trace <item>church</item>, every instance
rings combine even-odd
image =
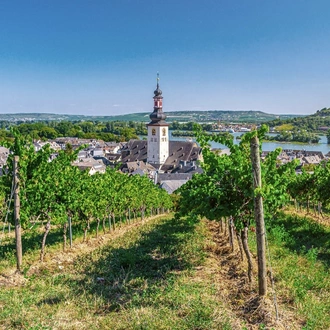
[[[162,92],[159,86],[159,77],[157,74],[157,84],[153,98],[154,103],[153,111],[149,116],[151,121],[147,125],[148,136],[146,140],[130,140],[122,150],[121,157],[122,166],[121,169],[124,172],[131,173],[135,171],[154,172],[160,177],[165,176],[169,178],[180,177],[190,179],[193,173],[202,172],[198,165],[198,161],[202,158],[201,149],[195,142],[189,141],[169,141],[169,125],[166,121],[166,116],[163,110],[163,99]]]

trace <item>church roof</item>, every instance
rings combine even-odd
[[[181,162],[188,162],[195,161],[199,159],[199,155],[201,151],[201,148],[197,146],[198,145],[194,142],[186,141],[169,141],[169,156],[165,162],[163,166],[164,168],[170,166],[172,166],[177,167],[180,163]]]
[[[150,115],[151,122],[147,125],[156,125],[154,124],[169,125],[165,122],[166,116],[162,109],[162,98],[163,100],[162,92],[159,87],[159,75],[157,72],[157,86],[155,91],[154,92],[154,97],[155,103],[153,112]]]
[[[172,181],[163,181],[160,186],[160,187],[164,189],[169,193],[167,194],[171,194],[178,189],[184,184],[188,181],[186,180],[176,180]]]
[[[157,183],[161,183],[164,181],[178,181],[176,180],[182,181],[182,180],[186,181],[191,179],[193,174],[194,173],[158,173],[157,176]]]
[[[200,159],[201,149],[195,142],[185,141],[169,141],[169,156],[163,165],[159,165],[153,164],[152,166],[165,172],[173,171],[178,172],[188,172],[193,170],[191,163],[196,161]],[[143,140],[130,140],[127,144],[122,151],[122,164],[140,161],[147,162],[147,141]]]
[[[157,83],[156,90],[154,92],[155,97],[159,98],[163,98],[161,97],[162,93],[162,92],[159,87],[159,73],[157,73]]]
[[[122,161],[123,163],[130,162],[142,161],[146,162],[147,160],[147,141],[143,140],[130,140],[122,150]]]

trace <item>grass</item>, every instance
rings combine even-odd
[[[23,258],[29,264],[39,259],[42,239],[44,234],[44,225],[40,222],[31,228],[22,231],[22,236]],[[0,235],[0,272],[4,271],[8,268],[16,266],[15,232],[12,227],[11,234]],[[52,224],[51,229],[47,236],[46,243],[46,252],[52,252],[61,250],[63,247],[63,230],[62,225],[56,225]],[[83,237],[83,225],[73,223],[72,228],[72,236],[74,242],[82,241]],[[88,238],[95,237],[97,224],[95,220],[90,223],[90,229],[87,234]],[[122,220],[117,218],[116,223],[116,227],[127,226]],[[67,229],[67,248],[69,245],[69,229]],[[100,224],[99,233],[101,236],[103,232],[101,225]],[[106,230],[109,231],[108,224],[106,222]],[[138,221],[136,218],[134,222]]]
[[[26,272],[27,281],[24,286],[2,288],[0,292],[0,328],[13,329],[231,329],[230,323],[218,298],[213,272],[206,274],[202,270],[208,261],[204,247],[207,231],[204,223],[186,219],[159,218],[148,222],[142,226],[134,228],[100,248],[95,249],[74,259],[73,263],[60,263],[61,268],[56,264],[45,264]]]
[[[250,289],[246,282],[245,265],[239,263],[237,255],[228,253],[228,238],[219,236],[219,227],[213,222],[203,221],[199,222],[193,219],[173,219],[169,216],[164,216],[122,228],[111,234],[92,239],[79,250],[61,252],[61,241],[54,236],[50,238],[49,254],[43,264],[34,262],[39,255],[39,244],[34,247],[33,236],[25,238],[30,244],[24,255],[31,258],[25,267],[24,279],[14,276],[8,286],[0,286],[0,329],[197,329],[272,329],[278,329],[265,319],[257,318],[257,311],[251,306],[256,295],[257,283]],[[308,218],[282,213],[276,218],[266,221],[271,260],[281,322],[291,329],[316,330],[330,329],[330,228]],[[255,242],[252,232],[250,236],[251,249],[255,252]],[[8,261],[0,261],[0,270],[4,268]],[[7,244],[7,252],[2,250],[2,257],[11,252]]]
[[[268,239],[270,249],[271,259],[275,277],[275,287],[282,305],[292,306],[296,316],[305,320],[301,328],[306,330],[317,329],[330,329],[330,276],[329,272],[330,260],[330,228],[306,218],[282,213],[279,217],[273,219],[267,223]]]

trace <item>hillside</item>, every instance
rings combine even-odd
[[[219,121],[228,123],[231,122],[259,123],[265,122],[277,119],[289,119],[300,115],[278,115],[270,114],[260,111],[242,111],[220,110],[198,111],[188,111],[172,111],[166,112],[168,122],[178,121],[181,122],[198,122],[200,123],[214,121]],[[92,116],[78,115],[60,114],[38,113],[27,113],[5,114],[0,114],[0,121],[20,122],[41,121],[64,121],[62,120],[71,121],[124,121],[147,122],[149,121],[149,115],[152,110],[150,112],[126,114],[110,116]]]
[[[277,127],[282,125],[286,125],[288,124],[300,129],[305,129],[309,131],[327,131],[330,127],[330,108],[325,108],[318,110],[314,114],[302,117],[290,118],[280,118],[267,123],[271,126]]]

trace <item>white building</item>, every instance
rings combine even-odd
[[[168,130],[169,124],[165,122],[166,116],[163,112],[162,107],[162,103],[163,99],[162,92],[159,87],[159,77],[157,74],[157,87],[154,93],[154,111],[150,115],[151,123],[147,124],[148,134],[147,159],[148,164],[154,164],[161,165],[165,163],[169,155],[169,135]]]

